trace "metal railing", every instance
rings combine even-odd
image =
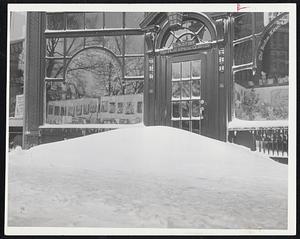
[[[284,159],[287,163],[288,157],[288,126],[283,126],[281,127],[262,127],[249,129],[247,128],[233,129],[229,129],[229,133],[228,138],[229,142],[239,144],[248,147],[253,151],[260,152],[267,155],[272,158],[277,159]]]

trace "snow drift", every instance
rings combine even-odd
[[[261,155],[257,155],[245,148],[228,143],[221,142],[178,129],[167,127],[140,127],[120,129],[59,142],[37,146],[27,151],[14,151],[9,154],[8,189],[8,226],[33,226],[124,227],[215,228],[246,229],[287,229],[287,167]]]

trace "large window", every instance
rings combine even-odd
[[[89,123],[98,124],[103,124],[107,123],[118,124],[138,123],[142,121],[144,66],[144,40],[142,31],[138,28],[139,22],[143,19],[144,13],[101,12],[75,13],[69,12],[65,13],[46,13],[47,28],[45,32],[46,38],[45,80],[46,90],[46,123],[55,124],[85,124]]]
[[[267,25],[277,16],[281,13],[245,13],[244,18],[246,28],[241,30],[242,25],[240,23],[242,17],[240,16],[235,19],[237,24],[234,28],[235,30],[235,38],[237,38],[233,43],[234,47],[234,64],[233,68],[234,72],[234,117],[244,120],[288,120],[288,99],[289,63],[288,59],[289,53],[289,32],[288,15],[282,16],[275,24],[273,29],[263,35],[260,33],[265,29],[259,26],[269,27],[274,25]],[[253,71],[254,63],[254,55],[250,52],[254,52],[252,46],[255,42],[255,39],[262,39],[255,44],[261,44],[258,48],[262,49],[261,60],[257,62],[257,72]],[[253,31],[247,30],[249,27]],[[250,22],[254,23],[251,26]]]

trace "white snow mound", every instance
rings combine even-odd
[[[37,146],[26,151],[9,153],[9,198],[8,223],[13,226],[87,226],[110,227],[163,227],[196,228],[234,228],[246,229],[273,228],[278,229],[287,227],[287,166],[276,162],[264,156],[258,155],[246,148],[212,139],[185,131],[169,127],[155,126],[118,129],[74,139]]]

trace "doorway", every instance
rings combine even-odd
[[[207,52],[197,52],[193,54],[183,55],[173,55],[168,57],[167,68],[167,88],[166,86],[167,106],[166,114],[167,120],[167,125],[189,131],[198,134],[206,134],[207,130],[208,111],[207,96]]]

